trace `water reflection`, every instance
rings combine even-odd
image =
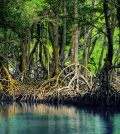
[[[120,132],[120,113],[119,109],[114,109],[106,108],[108,109],[102,108],[93,108],[95,109],[87,108],[76,108],[72,106],[58,106],[60,107],[46,105],[42,104],[37,105],[35,104],[18,104],[15,103],[11,104],[1,104],[0,107],[0,134],[119,134]]]

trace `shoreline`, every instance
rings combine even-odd
[[[56,95],[52,96],[53,95],[41,96],[38,94],[34,95],[36,94],[15,94],[14,96],[9,94],[0,94],[0,102],[4,102],[9,103],[9,102],[26,103],[39,103],[56,104],[68,104],[68,105],[70,104],[80,106],[80,105],[85,106],[119,106],[120,104],[120,93],[116,94],[117,93],[113,93],[112,96],[109,96],[109,94],[104,94],[102,91],[99,95],[97,94],[95,93],[97,92],[87,92],[83,94],[76,94],[71,97],[66,94],[59,96],[58,96],[57,92]]]

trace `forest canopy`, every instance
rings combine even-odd
[[[0,3],[0,63],[1,77],[8,79],[8,73],[15,80],[21,81],[26,84],[30,84],[31,81],[38,84],[42,81],[47,80],[51,81],[53,77],[58,82],[59,77],[64,77],[68,84],[69,85],[76,79],[77,85],[73,87],[79,90],[80,86],[78,81],[83,80],[86,85],[90,88],[94,85],[90,83],[91,74],[93,83],[94,79],[100,75],[102,83],[101,86],[105,85],[104,82],[107,83],[105,88],[108,88],[111,81],[111,75],[115,74],[117,78],[120,74],[120,8],[120,4],[119,0],[1,0]],[[67,72],[65,72],[65,68],[67,68]],[[64,72],[64,76],[60,75]],[[1,88],[3,84],[1,81]],[[6,72],[4,75],[3,71]],[[103,74],[101,77],[101,72]]]

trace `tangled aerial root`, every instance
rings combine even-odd
[[[4,65],[3,67],[4,73],[7,77],[5,78],[0,77],[0,91],[1,89],[0,99],[4,101],[9,100],[19,101],[30,102],[41,102],[60,103],[68,103],[81,104],[81,103],[85,104],[114,105],[120,104],[120,78],[115,76],[109,87],[102,87],[101,82],[99,78],[94,79],[93,83],[93,78],[91,74],[87,68],[88,74],[88,79],[85,78],[84,74],[79,74],[77,79],[74,69],[75,64],[72,64],[62,70],[59,75],[57,79],[56,78],[52,78],[47,80],[42,81],[39,85],[35,86],[33,84],[31,85],[25,85],[16,80],[13,79]],[[77,92],[76,88],[76,84],[77,80],[79,84],[79,89]],[[5,86],[2,81],[8,82]],[[79,69],[81,69],[81,65],[79,65]]]
[[[75,76],[74,65],[75,64],[72,64],[62,70],[57,79],[57,81],[54,79],[48,80],[40,86],[40,90],[42,98],[44,101],[53,102],[51,103],[58,102],[63,103],[65,102],[79,104],[79,103],[97,105],[116,105],[120,104],[120,78],[117,76],[114,77],[110,83],[110,85],[108,86],[103,86],[102,81],[99,77],[94,77],[94,81],[93,82],[93,78],[90,74],[89,70],[87,70],[89,74],[88,78],[87,80],[83,74],[79,74],[78,80],[79,82],[79,89],[77,92],[76,87],[77,77]],[[55,84],[53,84],[52,86],[53,80]],[[42,92],[43,91],[45,92]]]
[[[5,86],[3,83],[2,85],[2,82],[0,84],[3,88],[4,86],[4,90],[5,88],[7,92],[11,94],[13,94],[13,92],[15,92],[19,90],[20,83],[12,78],[5,66],[3,64],[3,70],[6,77],[7,78],[3,78],[3,80],[1,77],[1,81],[6,81],[4,82],[6,82]],[[3,89],[2,87],[1,89]]]
[[[71,64],[63,69],[60,73],[57,79],[53,78],[49,80],[44,81],[40,86],[38,89],[38,93],[42,96],[42,100],[44,98],[45,102],[47,100],[48,102],[53,101],[51,102],[57,101],[70,100],[68,99],[74,100],[75,96],[77,96],[86,92],[90,90],[91,90],[93,83],[93,78],[92,74],[87,68],[80,64],[76,65],[79,67],[79,71],[82,68],[86,70],[87,70],[88,74],[88,79],[85,78],[84,74],[79,74],[77,78],[75,75],[75,72],[74,67],[75,69],[75,64]],[[76,90],[76,82],[78,82],[79,86],[79,91]]]

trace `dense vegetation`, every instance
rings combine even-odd
[[[51,101],[51,95],[56,101],[56,97],[59,100],[72,98],[73,100],[80,101],[81,96],[84,101],[89,98],[95,98],[94,94],[100,97],[104,103],[104,98],[108,96],[109,100],[116,100],[113,96],[120,98],[119,91],[120,87],[119,83],[120,65],[120,4],[119,0],[48,0],[1,0],[0,3],[0,78],[1,100],[5,100],[8,99],[8,94],[14,98],[26,100],[26,97],[33,101],[33,98],[39,98],[39,101],[44,96]],[[111,95],[114,99],[111,99]]]

